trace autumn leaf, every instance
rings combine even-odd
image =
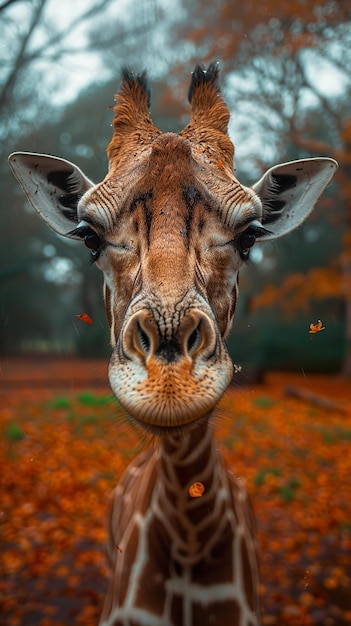
[[[203,494],[205,490],[203,483],[199,482],[194,482],[189,488],[189,493],[190,497],[194,498],[201,497]]]
[[[323,330],[325,330],[325,328],[323,325],[321,320],[318,320],[316,324],[311,323],[309,333],[314,334]]]
[[[91,317],[86,313],[81,313],[83,314],[77,314],[76,317],[77,318],[82,321],[89,325],[92,325],[93,323],[93,321]]]

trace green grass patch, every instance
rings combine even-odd
[[[261,396],[253,399],[253,404],[258,407],[263,408],[268,408],[274,406],[275,402],[275,400],[274,400],[268,396]]]
[[[339,439],[349,441],[351,440],[351,429],[345,429],[339,428],[341,429],[338,429],[337,433],[336,433]]]
[[[265,481],[267,475],[272,474],[270,475],[279,476],[281,475],[281,471],[277,468],[273,467],[275,468],[264,468],[259,471],[256,475],[254,479],[254,484],[259,487],[263,485]]]
[[[16,441],[21,441],[25,436],[25,434],[21,427],[15,422],[11,422],[8,426],[5,432],[5,434],[9,441],[15,442]]]
[[[64,396],[60,396],[56,398],[55,398],[51,401],[48,404],[49,407],[55,409],[68,409],[72,406],[71,405],[70,399]]]
[[[90,392],[83,392],[77,395],[77,399],[79,403],[85,406],[95,407],[100,406],[104,406],[109,403],[113,400],[113,396],[111,395],[98,396]]]
[[[96,425],[98,422],[99,421],[97,416],[95,415],[90,415],[84,416],[83,415],[80,421],[82,425]]]
[[[335,436],[331,433],[327,431],[322,431],[321,434],[323,440],[326,444],[331,445],[335,443],[336,441],[336,440]]]
[[[229,450],[233,450],[234,449],[237,438],[233,436],[227,436],[223,441],[223,445],[229,449]]]
[[[282,498],[285,502],[290,502],[295,499],[296,495],[296,491],[301,485],[300,481],[296,478],[290,478],[279,490],[280,494]]]

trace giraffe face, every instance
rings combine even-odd
[[[237,296],[237,276],[248,250],[254,243],[262,210],[261,203],[253,193],[237,183],[236,194],[240,197],[234,228],[223,221],[221,200],[217,192],[215,175],[210,180],[203,176],[205,156],[199,157],[187,139],[169,133],[159,135],[135,170],[126,169],[126,175],[112,171],[101,184],[85,194],[78,207],[80,224],[77,230],[87,228],[96,249],[95,255],[96,263],[104,274],[106,311],[110,326],[113,351],[109,369],[110,383],[115,394],[135,422],[151,429],[179,427],[196,421],[214,408],[230,381],[232,374],[232,364],[223,342],[231,327]],[[225,174],[218,167],[218,176],[225,180]],[[112,194],[115,188],[124,190],[117,195]]]
[[[59,158],[28,153],[14,153],[9,158],[11,167],[36,211],[59,234],[85,241],[104,277],[104,294],[113,350],[109,370],[111,388],[136,424],[158,432],[193,424],[211,412],[229,383],[233,369],[224,344],[231,326],[237,297],[238,270],[258,237],[262,241],[279,237],[296,228],[309,214],[336,170],[337,163],[330,158],[318,158],[281,164],[272,168],[250,189],[240,184],[234,176],[234,147],[227,133],[229,110],[217,87],[218,67],[214,63],[206,70],[198,65],[192,76],[189,92],[192,119],[179,135],[161,132],[153,123],[149,114],[149,94],[145,73],[137,76],[124,69],[121,88],[116,97],[113,137],[108,147],[109,171],[104,181],[95,186],[75,165]]]

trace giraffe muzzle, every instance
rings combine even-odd
[[[193,423],[210,413],[229,384],[232,374],[232,364],[215,323],[206,311],[192,306],[177,310],[174,306],[171,313],[161,315],[159,309],[144,308],[132,313],[121,332],[115,349],[111,357],[109,368],[109,379],[112,390],[134,424],[158,434],[164,433],[167,429]]]

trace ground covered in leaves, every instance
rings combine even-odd
[[[105,529],[111,492],[129,461],[141,448],[141,439],[126,423],[106,384],[106,362],[48,361],[35,362],[0,361],[1,493],[0,518],[1,541],[0,624],[12,626],[92,626],[98,623],[108,573],[104,553]],[[264,626],[346,626],[351,624],[351,414],[350,383],[338,378],[300,374],[268,374],[263,384],[231,388],[223,400],[216,419],[218,440],[231,470],[244,480],[251,495],[256,513],[261,553],[263,620]],[[333,408],[322,408],[310,402],[285,396],[284,389],[291,383],[312,391],[318,396],[326,396],[336,404]]]

